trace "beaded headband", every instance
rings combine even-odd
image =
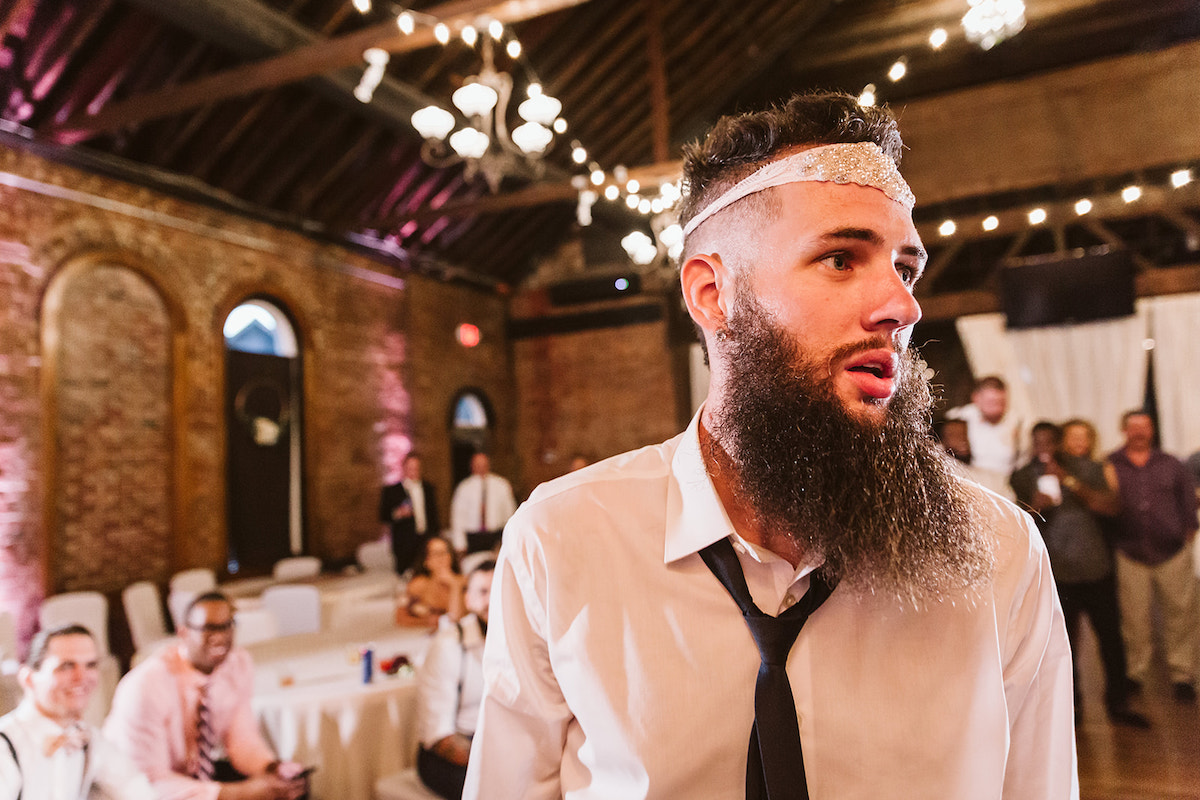
[[[684,228],[684,235],[690,235],[700,224],[737,201],[749,195],[774,187],[795,182],[814,181],[861,185],[878,189],[894,201],[911,211],[915,203],[915,196],[900,174],[894,161],[874,142],[832,144],[814,147],[768,163],[729,189],[690,220]]]

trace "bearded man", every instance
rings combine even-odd
[[[680,271],[682,294],[711,360],[712,380],[707,400],[686,431],[668,442],[612,458],[539,487],[508,524],[496,573],[484,665],[485,693],[468,769],[466,797],[507,798],[1008,798],[1077,798],[1070,653],[1045,548],[1030,518],[1011,504],[957,477],[929,431],[931,398],[923,366],[907,347],[921,310],[912,293],[927,258],[910,215],[914,198],[895,167],[902,143],[891,115],[839,94],[797,96],[780,108],[721,120],[704,142],[685,152],[684,248]]]

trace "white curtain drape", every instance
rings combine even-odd
[[[1090,420],[1099,429],[1099,455],[1120,446],[1119,417],[1123,411],[1142,405],[1148,356],[1143,346],[1148,330],[1148,310],[1141,305],[1134,317],[1091,323],[1006,331],[1002,314],[978,315],[959,319],[956,324],[974,374],[978,377],[989,374],[1000,374],[1009,385],[1010,413],[1018,413],[1025,433],[1038,419],[1048,419],[1059,423],[1076,416]]]
[[[1200,293],[1149,298],[1145,301],[1150,317],[1150,333],[1155,342],[1153,358],[1161,444],[1163,450],[1183,459],[1200,449],[1200,343]]]

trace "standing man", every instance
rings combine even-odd
[[[484,663],[485,693],[468,769],[467,798],[809,798],[1002,798],[1033,800],[1077,797],[1069,646],[1044,546],[1028,514],[952,475],[947,457],[928,433],[932,399],[920,362],[906,348],[921,311],[912,293],[927,257],[910,215],[914,198],[895,167],[902,145],[891,114],[838,93],[797,96],[780,108],[721,120],[703,144],[685,151],[681,287],[712,364],[709,397],[684,433],[667,442],[612,458],[539,487],[510,521],[498,562]]]
[[[391,544],[396,572],[402,573],[409,569],[422,549],[425,538],[440,531],[436,493],[432,484],[422,479],[422,463],[418,454],[411,452],[404,459],[402,481],[384,487],[381,493],[379,512],[380,521],[389,524]]]
[[[174,800],[295,800],[307,793],[307,779],[299,776],[302,768],[296,763],[281,763],[263,739],[252,710],[253,668],[248,652],[234,647],[233,605],[223,594],[211,592],[195,597],[184,615],[185,625],[176,644],[164,646],[128,673],[118,685],[104,731],[148,776],[160,798]]]
[[[1078,684],[1079,630],[1083,614],[1087,615],[1097,639],[1105,675],[1105,699],[1107,715],[1112,723],[1148,729],[1148,720],[1130,708],[1125,652],[1120,630],[1112,554],[1098,518],[1118,515],[1121,505],[1106,476],[1105,466],[1091,458],[1091,432],[1083,421],[1070,421],[1070,447],[1066,441],[1066,429],[1044,420],[1035,424],[1031,432],[1033,458],[1013,474],[1011,482],[1018,501],[1032,508],[1046,544],[1064,612],[1074,662],[1076,719],[1082,719],[1082,694]]]
[[[1147,679],[1153,652],[1151,609],[1151,596],[1156,597],[1162,610],[1167,661],[1175,700],[1185,704],[1195,704],[1194,668],[1197,628],[1196,590],[1190,546],[1197,531],[1197,499],[1191,475],[1180,461],[1156,448],[1154,423],[1150,415],[1137,409],[1122,416],[1125,445],[1108,457],[1116,472],[1122,506],[1116,545],[1117,576],[1122,630],[1125,641],[1129,677],[1139,686]]]
[[[152,800],[156,796],[146,778],[123,753],[116,749],[99,731],[83,721],[83,715],[99,680],[97,647],[90,631],[82,625],[67,625],[41,631],[32,642],[28,658],[17,674],[25,695],[19,707],[0,719],[0,800],[80,800],[84,798],[106,798],[110,800]]]
[[[499,544],[504,527],[516,508],[512,487],[507,479],[491,472],[489,455],[479,452],[471,458],[471,474],[456,487],[452,500],[451,515],[451,542],[458,551],[467,553],[490,550]]]
[[[1017,464],[1020,423],[1013,415],[1009,415],[1007,386],[999,376],[987,376],[976,381],[971,396],[971,404],[948,410],[947,417],[966,421],[972,460],[972,473],[982,485],[1012,500],[1009,478]]]

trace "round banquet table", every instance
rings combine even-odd
[[[428,631],[400,628],[388,622],[372,628],[362,625],[319,633],[285,637],[249,645],[256,669],[254,708],[263,730],[279,757],[318,767],[311,780],[313,800],[371,800],[374,783],[381,777],[413,765],[416,753],[416,685],[411,669],[390,677],[380,671],[380,661],[402,653],[415,665],[422,658],[429,639]],[[374,648],[374,680],[364,684],[357,652],[369,642]]]

